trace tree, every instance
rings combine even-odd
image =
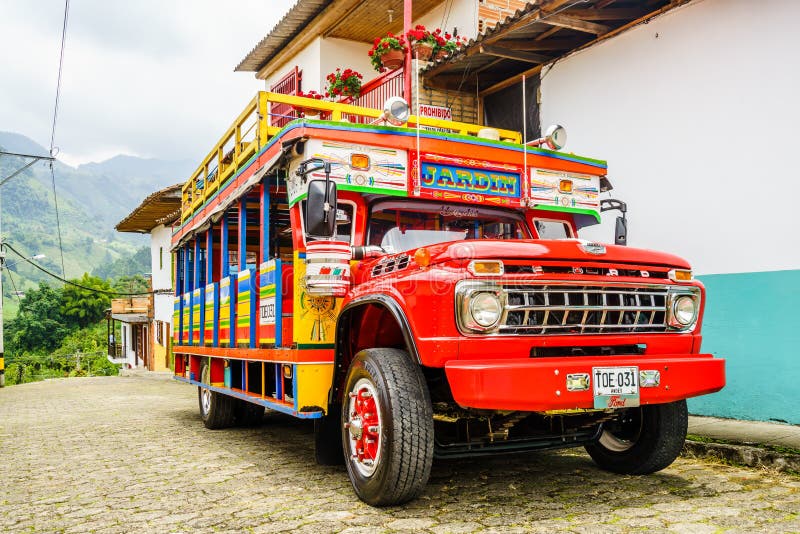
[[[110,307],[111,300],[110,295],[101,291],[109,292],[111,288],[108,282],[100,278],[84,273],[83,278],[70,280],[74,283],[89,289],[66,284],[63,291],[63,303],[61,309],[62,314],[71,322],[82,328],[86,327],[98,321],[104,317],[106,309]]]
[[[62,302],[62,291],[51,287],[46,283],[41,281],[38,289],[27,291],[20,304],[19,312],[16,318],[9,322],[6,329],[6,337],[9,345],[8,350],[13,353],[20,353],[24,351],[34,351],[51,350],[58,346],[69,331],[69,327],[61,312]]]
[[[133,275],[129,276],[122,276],[114,281],[113,286],[114,290],[123,293],[142,293],[143,295],[150,291],[150,283],[149,279],[141,275]]]

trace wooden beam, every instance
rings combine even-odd
[[[543,41],[551,36],[557,32],[561,30],[561,28],[557,26],[554,26],[534,38],[534,41],[538,42]]]
[[[443,62],[438,64],[434,67],[424,73],[424,78],[428,79],[448,70],[457,63],[464,59],[467,55],[463,54],[458,55],[453,58],[449,58]],[[478,52],[474,52],[468,55],[474,55]],[[477,46],[473,48],[477,50]],[[470,53],[470,50],[466,51]]]
[[[599,0],[594,6],[598,9],[603,9],[614,2],[616,0]]]
[[[545,63],[552,59],[548,56],[531,52],[518,50],[513,50],[497,46],[487,45],[480,44],[479,50],[480,48],[480,53],[493,56],[532,63]]]
[[[500,82],[496,83],[480,92],[479,96],[483,97],[499,91],[521,82],[522,76],[524,75],[529,78],[540,73],[545,64],[540,64]]]
[[[597,37],[574,50],[568,52],[562,56],[554,60],[554,62],[559,60],[569,55],[592,46],[600,42],[613,37],[629,29],[645,22],[664,13],[692,1],[690,0],[672,0],[670,3],[637,19]],[[488,95],[504,89],[520,82],[523,75],[529,77],[538,74],[545,65],[538,65],[491,86],[480,92],[480,97],[484,97]]]
[[[577,39],[553,39],[545,41],[539,41],[527,39],[516,39],[514,40],[505,40],[500,43],[502,47],[514,50],[541,51],[561,51],[571,49],[581,45],[585,41]],[[556,26],[555,29],[561,29]]]
[[[435,80],[424,80],[423,87],[424,89],[428,88],[452,91],[459,91],[459,85],[462,85],[463,77],[460,75],[457,76],[449,75],[438,76]],[[472,91],[470,91],[471,95]]]
[[[574,17],[562,14],[554,14],[546,17],[542,17],[539,21],[546,24],[597,35],[601,35],[606,33],[611,29],[607,26],[585,21]]]
[[[495,66],[505,60],[505,58],[500,57],[479,68],[472,71],[473,74],[477,74],[484,71],[494,67]]]

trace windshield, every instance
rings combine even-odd
[[[404,251],[434,244],[461,240],[484,239],[523,239],[529,237],[522,216],[506,210],[475,206],[416,201],[387,201],[379,203],[372,207],[368,230],[368,244],[382,247],[384,251],[391,253]]]

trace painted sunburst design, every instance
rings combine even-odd
[[[335,327],[336,313],[336,303],[334,297],[326,296],[313,296],[308,294],[304,280],[301,277],[301,291],[300,304],[302,316],[302,324],[311,323],[310,340],[320,342],[325,341],[328,336],[328,332]]]

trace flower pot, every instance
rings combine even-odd
[[[401,50],[395,49],[391,49],[381,55],[381,64],[388,69],[393,70],[400,68],[404,63],[404,52]]]
[[[429,61],[432,55],[433,51],[433,47],[430,43],[422,42],[416,42],[413,46],[413,50],[414,56],[417,60],[424,61]]]
[[[449,55],[449,52],[445,49],[439,49],[435,55],[435,60],[437,61],[441,60],[445,58]]]

